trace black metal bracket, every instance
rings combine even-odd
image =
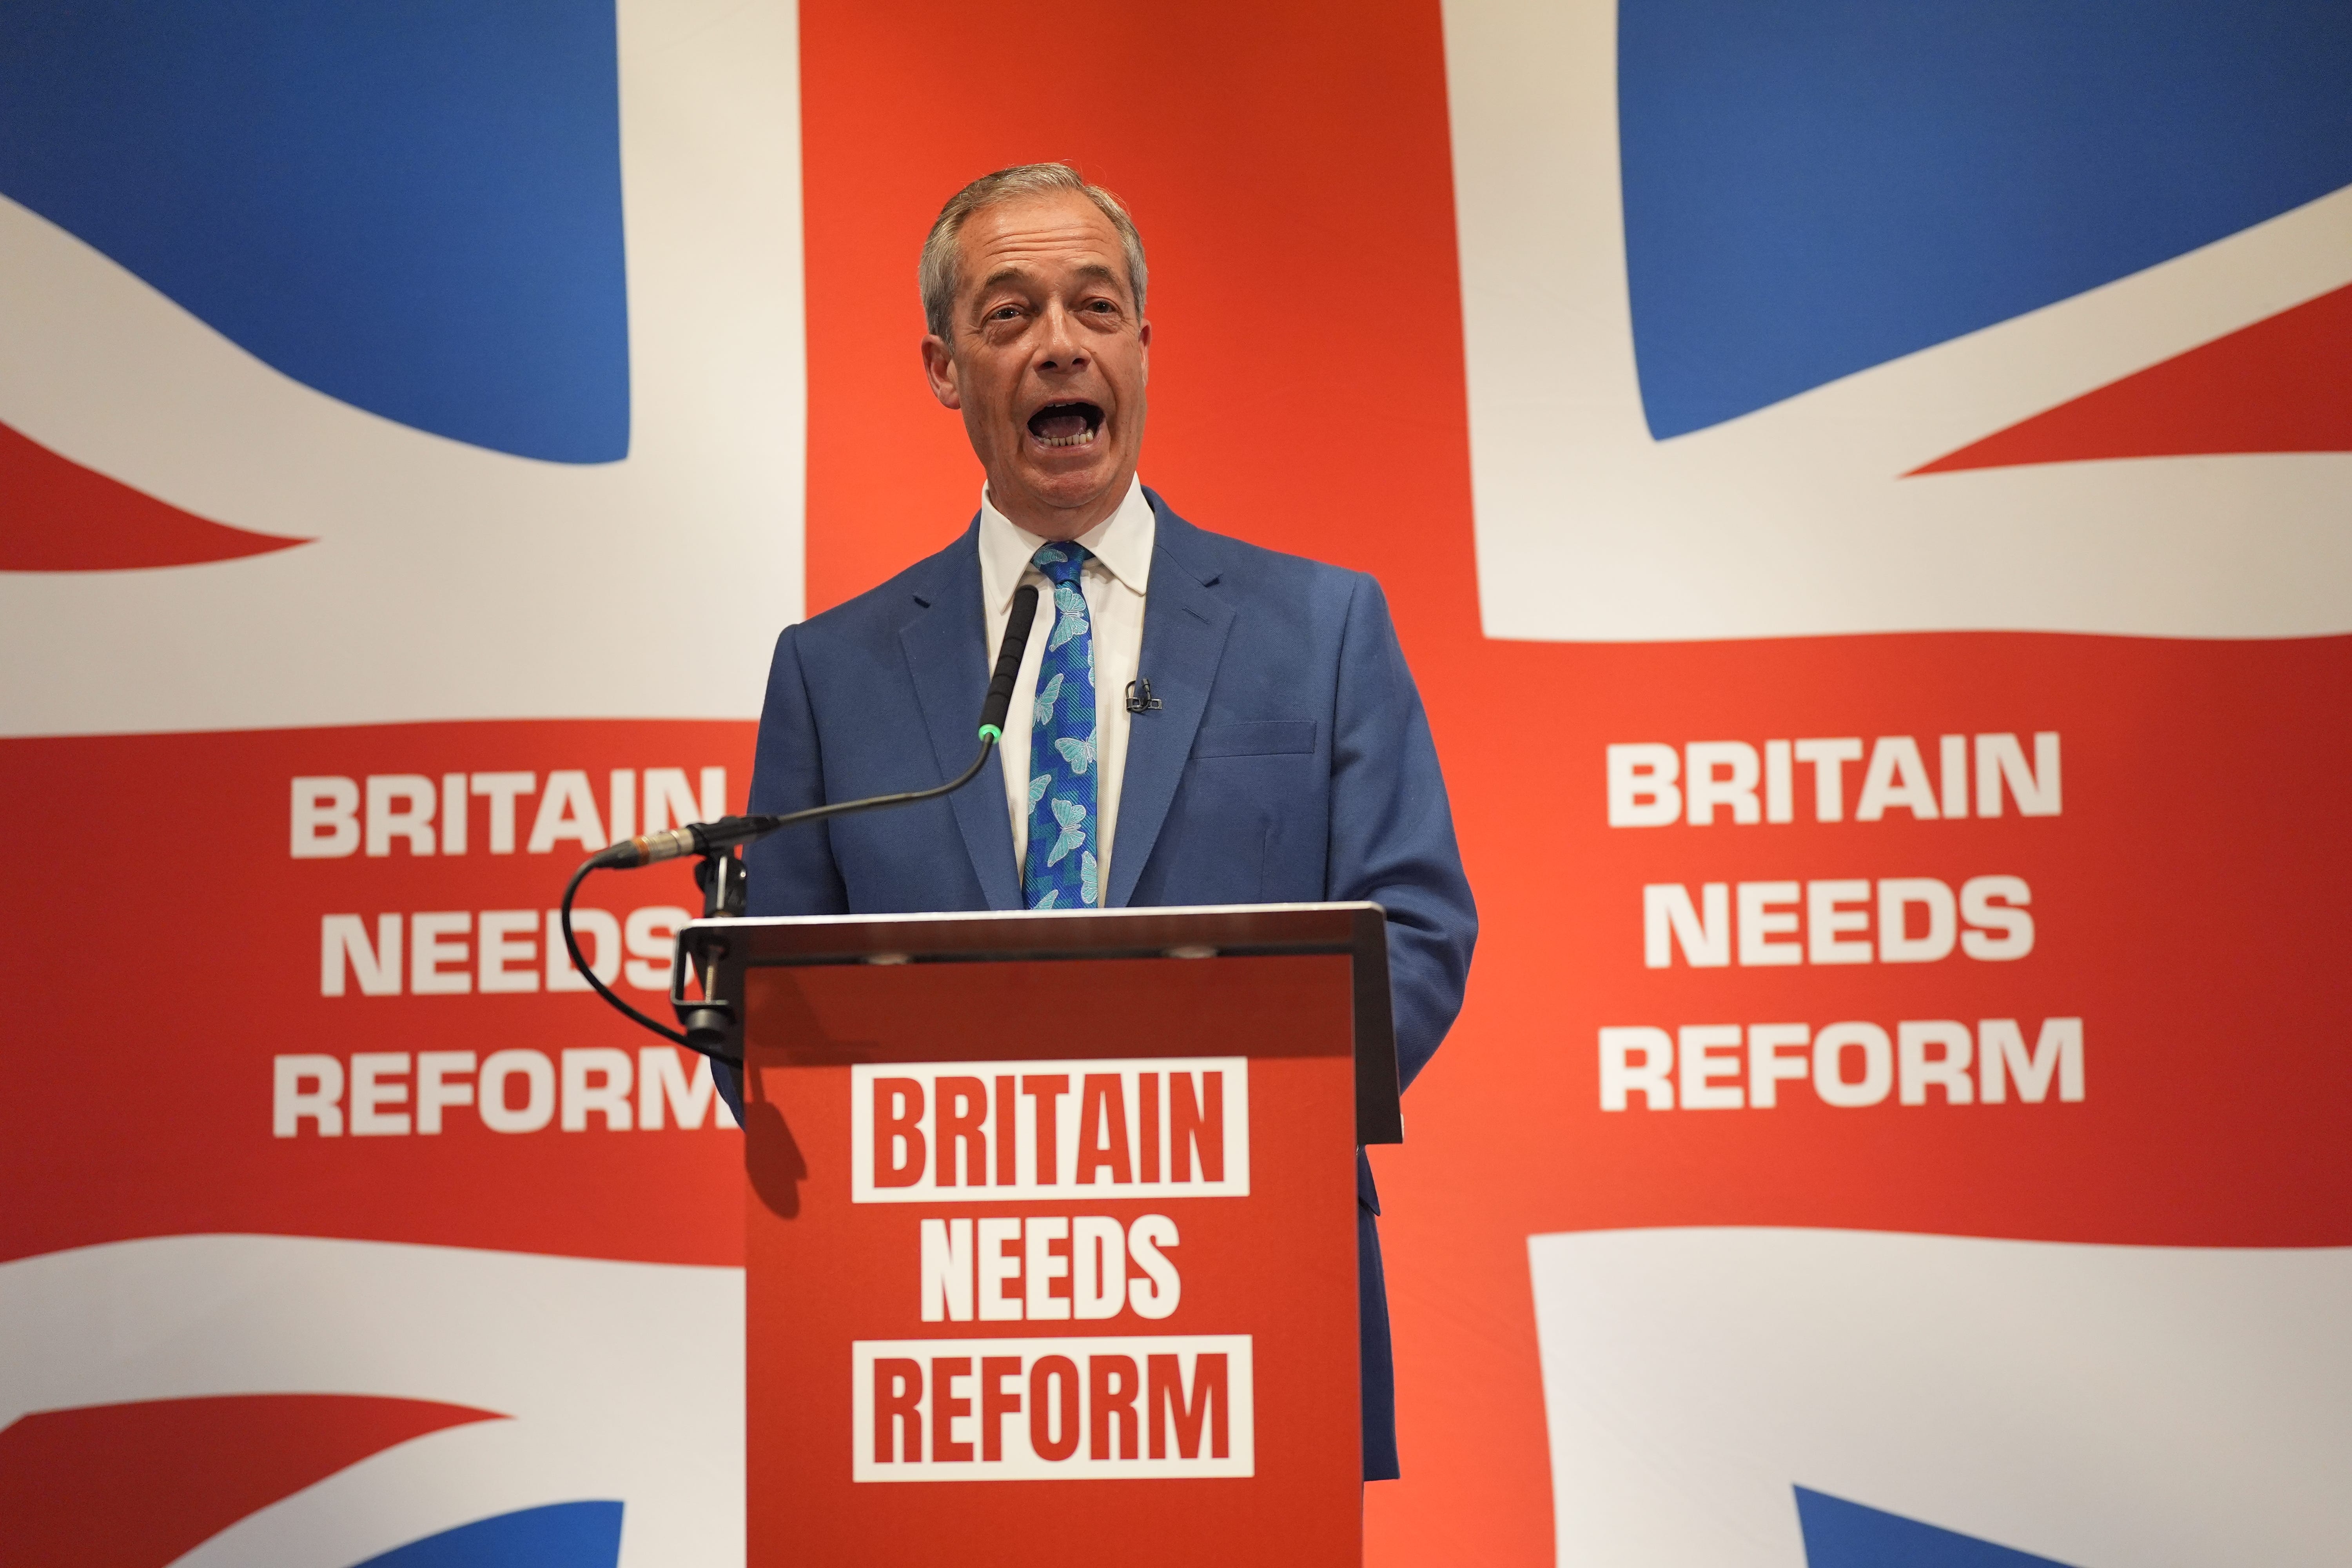
[[[690,1048],[715,1058],[740,1064],[741,1047],[732,1004],[713,994],[719,962],[726,956],[727,942],[703,931],[696,951],[689,954],[688,932],[680,932],[674,953],[669,1002]],[[703,920],[731,920],[744,917],[748,882],[743,860],[733,847],[701,855],[693,875],[704,896]],[[700,982],[703,996],[690,999],[684,992],[690,967]]]

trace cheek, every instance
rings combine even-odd
[[[994,363],[982,363],[969,367],[966,374],[965,392],[968,406],[982,416],[997,417],[1005,415],[1013,403],[1013,381]]]

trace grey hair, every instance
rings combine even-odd
[[[972,216],[985,209],[1015,200],[1063,192],[1083,195],[1100,211],[1119,235],[1138,317],[1143,314],[1148,279],[1144,248],[1138,230],[1124,205],[1110,192],[1088,183],[1066,163],[1055,162],[1012,166],[985,175],[966,185],[945,204],[925,239],[919,266],[919,284],[928,331],[951,342],[952,310],[961,280],[959,275],[961,229]]]

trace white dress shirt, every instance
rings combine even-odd
[[[1125,689],[1138,678],[1149,577],[1156,535],[1156,518],[1137,478],[1116,512],[1076,541],[1092,554],[1083,567],[1079,584],[1088,608],[1097,678],[1097,824],[1093,834],[1099,888],[1108,889],[1118,808],[1130,727]],[[1038,588],[1041,604],[1011,701],[1000,755],[1018,876],[1024,863],[1029,825],[1028,782],[1035,687],[1053,620],[1051,584],[1030,561],[1045,541],[1017,527],[993,507],[983,486],[979,538],[989,667],[992,669],[1018,587],[1024,584]]]

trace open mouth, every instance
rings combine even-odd
[[[1051,448],[1087,447],[1094,440],[1105,419],[1102,408],[1089,402],[1074,401],[1049,404],[1029,417],[1027,428],[1040,445]]]

